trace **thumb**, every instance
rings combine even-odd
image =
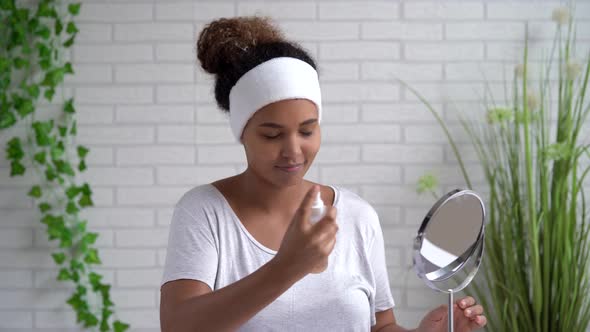
[[[448,306],[446,305],[442,305],[438,307],[429,312],[427,315],[428,320],[433,321],[440,321],[447,318],[448,312]]]
[[[313,185],[311,189],[307,192],[302,201],[298,210],[299,218],[298,222],[302,225],[309,224],[309,219],[311,215],[311,209],[314,200],[319,190],[319,185]]]

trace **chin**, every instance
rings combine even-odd
[[[295,174],[280,174],[282,171],[275,168],[273,171],[274,175],[271,181],[276,184],[280,186],[295,186],[300,184],[304,181],[304,177],[306,172],[306,168],[300,171]]]

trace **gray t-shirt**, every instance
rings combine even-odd
[[[348,189],[330,186],[335,192],[334,206],[337,210],[337,222],[339,226],[335,246],[329,258],[328,268],[323,273],[307,275],[240,327],[239,331],[370,331],[370,327],[376,323],[375,313],[394,307],[394,301],[391,294],[385,259],[383,236],[377,213],[370,204]],[[169,281],[180,279],[200,280],[216,290],[231,284],[254,272],[274,257],[277,252],[259,243],[247,230],[238,218],[221,192],[211,184],[197,186],[184,194],[175,207],[170,227],[167,255],[161,285]]]

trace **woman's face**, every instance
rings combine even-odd
[[[320,147],[321,139],[320,127],[318,123],[318,112],[315,104],[307,99],[290,99],[280,101],[267,105],[256,112],[248,122],[244,129],[242,139],[246,154],[249,170],[254,172],[259,176],[276,185],[294,185],[300,182],[312,163]]]

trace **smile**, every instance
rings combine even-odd
[[[288,172],[295,172],[301,169],[303,165],[304,164],[301,164],[296,166],[290,167],[285,167],[275,166],[281,170]]]

